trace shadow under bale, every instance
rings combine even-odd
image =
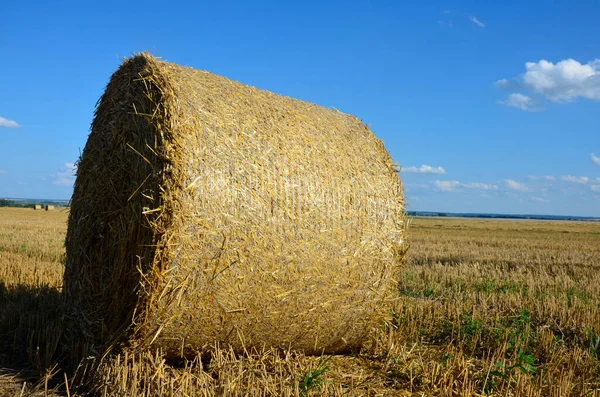
[[[0,281],[0,353],[0,366],[19,372],[28,377],[37,378],[45,375],[47,371],[56,366],[62,357],[62,339],[63,333],[62,318],[62,297],[58,288],[47,286],[7,285]]]

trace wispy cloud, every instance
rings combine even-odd
[[[511,179],[508,179],[504,181],[507,188],[517,191],[525,192],[529,191],[529,188],[524,184],[515,181]]]
[[[499,187],[497,185],[481,183],[473,182],[475,183],[462,183],[455,180],[447,181],[435,180],[434,185],[438,190],[448,192],[460,191],[461,188],[474,190],[495,191],[499,190]]]
[[[2,117],[0,117],[0,127],[9,128],[18,128],[19,126],[19,125],[16,121],[7,119]]]
[[[442,27],[452,28],[453,27],[453,23],[451,19],[450,18],[451,11],[449,10],[444,10],[441,12],[443,15],[443,19],[438,21],[439,25]]]
[[[600,185],[591,185],[590,188],[592,191],[600,193]]]
[[[68,186],[72,186],[75,180],[75,175],[77,168],[73,163],[65,163],[60,169],[60,170],[55,173],[50,175],[53,179],[53,184],[57,185]]]
[[[578,177],[576,176],[569,175],[565,176],[561,176],[560,179],[563,181],[581,184],[587,184],[587,183],[589,180],[589,178],[584,176]]]
[[[599,166],[600,166],[600,157],[595,156],[595,154],[593,153],[591,153],[591,161],[595,164]]]
[[[476,25],[481,28],[485,28],[487,26],[476,17],[467,13],[460,11],[441,10],[442,19],[437,22],[441,25],[439,26],[451,28],[453,27],[453,19],[457,22],[457,26],[460,25],[467,19],[472,23]]]
[[[461,186],[470,189],[477,189],[491,191],[496,191],[500,188],[496,185],[480,183],[467,183],[465,184],[461,184]]]
[[[530,200],[535,202],[546,203],[548,202],[548,200],[540,197],[535,196],[531,196],[533,197],[530,197]]]
[[[493,83],[494,86],[499,89],[504,90],[512,89],[518,87],[518,86],[513,83],[511,83],[508,79],[504,78]]]
[[[445,181],[435,180],[434,184],[438,190],[447,192],[451,192],[455,190],[460,184],[460,182],[455,180],[451,181]]]
[[[0,174],[5,174],[8,172],[5,170],[0,169]]]
[[[534,111],[538,111],[539,107],[537,106],[535,101],[531,97],[518,93],[511,93],[506,100],[497,102],[501,104],[509,107],[513,107],[521,110],[533,112]]]
[[[533,181],[534,180],[538,180],[555,181],[556,179],[556,177],[550,175],[540,176],[535,176],[531,175],[527,178]]]
[[[446,174],[446,171],[441,167],[434,167],[427,165],[421,165],[420,167],[410,166],[411,167],[402,168],[402,172],[413,173],[419,173],[440,174]]]
[[[498,88],[513,90],[517,89],[527,91],[541,96],[554,102],[570,102],[580,98],[584,98],[592,100],[600,100],[600,59],[596,59],[583,64],[573,59],[564,59],[555,64],[544,59],[537,62],[529,62],[525,63],[526,72],[511,80],[503,79],[496,81],[494,85]],[[523,110],[529,110],[528,107],[523,108],[519,107]],[[508,100],[502,102],[510,102],[510,96]]]
[[[482,28],[484,28],[487,26],[479,20],[474,16],[470,16],[469,18],[471,22],[472,22]]]

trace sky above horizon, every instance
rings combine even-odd
[[[85,145],[96,102],[124,57],[146,50],[166,60],[216,73],[240,82],[356,115],[381,139],[401,168],[408,210],[426,211],[600,216],[600,42],[600,1],[580,1],[575,8],[566,1],[494,2],[452,1],[409,2],[382,1],[360,2],[225,2],[146,1],[143,5],[109,0],[101,2],[61,1],[1,2],[0,12],[0,197],[70,199],[76,162]]]

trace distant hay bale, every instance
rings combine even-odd
[[[42,208],[42,206],[38,204],[35,204],[33,207],[34,210],[41,210]]]
[[[357,117],[247,86],[207,72],[160,61],[145,53],[126,60],[112,77],[98,105],[88,140],[79,162],[69,218],[66,245],[67,254],[64,287],[71,344],[81,354],[98,353],[118,342],[134,348],[159,347],[171,358],[189,357],[217,345],[230,347],[239,352],[256,347],[292,348],[310,354],[342,352],[358,348],[385,315],[385,304],[394,291],[394,275],[403,259],[405,215],[402,186],[396,168],[383,145]]]
[[[45,208],[46,211],[54,210],[55,208],[55,206],[51,205],[46,205]]]

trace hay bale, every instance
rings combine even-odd
[[[54,210],[55,208],[55,206],[51,205],[46,205],[45,208],[46,211]]]
[[[34,210],[41,210],[42,208],[42,206],[38,204],[35,204],[33,207]]]
[[[298,349],[308,354],[343,352],[360,346],[372,328],[379,326],[404,252],[404,212],[402,187],[397,170],[382,143],[357,118],[343,113],[250,87],[207,72],[160,61],[145,53],[126,60],[112,77],[96,109],[92,129],[79,162],[68,225],[64,286],[72,343],[82,354],[97,353],[119,341],[135,348],[158,346],[171,358],[190,357],[217,344],[239,351],[264,346]]]

